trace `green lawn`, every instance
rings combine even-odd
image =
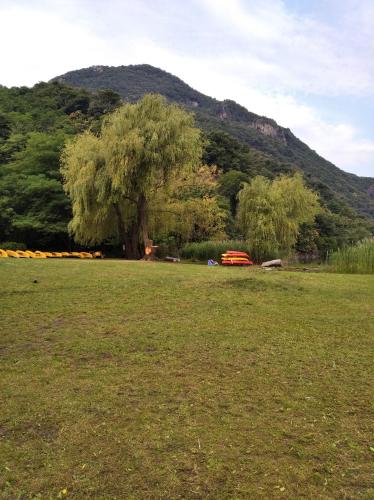
[[[2,259],[0,263],[0,371],[0,498],[103,498],[108,499],[179,498],[374,498],[374,276],[366,276],[218,268],[195,265],[108,261]]]

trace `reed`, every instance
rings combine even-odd
[[[328,257],[328,262],[332,271],[341,273],[358,274],[374,274],[374,238],[368,238],[355,245],[345,247],[334,252]]]
[[[181,258],[188,259],[195,261],[206,261],[209,259],[214,259],[218,261],[221,259],[221,254],[225,253],[228,250],[234,250],[246,252],[250,255],[250,249],[247,242],[239,240],[223,240],[219,241],[209,241],[189,243],[184,246],[181,251]]]

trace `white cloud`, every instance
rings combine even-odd
[[[340,17],[336,16],[335,24],[328,24],[310,17],[291,14],[280,0],[269,0],[265,2],[250,0],[245,3],[239,0],[201,0],[210,16],[218,20],[220,31],[226,38],[236,40],[239,51],[234,46],[233,53],[241,55],[241,68],[246,67],[252,80],[264,86],[264,76],[268,76],[265,85],[269,88],[278,87],[288,92],[295,91],[318,93],[363,95],[371,93],[374,83],[374,40],[372,36],[365,36],[364,40],[360,40],[360,28],[374,24],[374,9],[368,7],[359,15],[356,8],[356,15],[351,17],[351,24],[346,21],[345,9]],[[250,66],[251,61],[255,58],[268,68],[265,75],[261,70],[261,65]],[[240,49],[245,39],[247,50]],[[341,9],[336,6],[336,14]],[[361,3],[368,5],[367,1]]]
[[[224,25],[230,29],[230,25],[235,27],[235,31],[237,35],[254,38],[264,41],[269,41],[278,40],[284,28],[283,12],[276,8],[275,2],[270,2],[271,9],[267,9],[266,14],[260,3],[254,4],[253,1],[250,9],[244,9],[240,0],[231,0],[228,2],[225,0],[202,0],[212,16],[224,21]],[[272,19],[269,19],[268,15],[273,13],[275,8],[278,14],[277,16],[272,15]]]
[[[110,61],[112,54],[112,48],[107,41],[97,36],[93,30],[81,23],[73,23],[52,11],[44,11],[40,9],[10,5],[0,11],[0,45],[7,48],[2,53],[0,72],[0,84],[9,86],[18,85],[32,85],[38,81],[47,80],[57,75],[73,69]]]

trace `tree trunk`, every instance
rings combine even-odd
[[[122,216],[120,208],[118,205],[115,205],[115,209],[117,217],[118,230],[119,240],[123,247],[124,245],[124,257],[128,259],[139,259],[141,255],[139,251],[138,231],[136,222],[132,224],[129,231],[127,231],[124,225]]]
[[[138,259],[143,257],[147,260],[153,259],[154,255],[153,248],[153,241],[149,239],[148,228],[147,200],[143,193],[139,197],[137,205],[137,221],[133,223],[127,232],[124,225],[120,207],[115,204],[115,212],[116,210],[118,228],[119,238],[124,247],[124,254],[127,259]],[[141,238],[141,243],[139,240],[139,235]]]
[[[147,205],[147,201],[144,195],[145,194],[141,194],[139,198],[138,205],[138,216],[140,229],[143,243],[145,247],[148,246],[148,245],[150,241],[148,235],[148,226]]]
[[[129,259],[141,259],[141,253],[139,247],[139,237],[137,224],[133,223],[130,228],[130,230],[126,233],[124,237],[125,251],[125,257]]]
[[[138,218],[140,230],[142,241],[144,248],[144,259],[149,260],[153,259],[153,253],[152,251],[153,241],[149,239],[148,226],[147,201],[144,195],[145,194],[141,194],[139,198],[138,205]]]

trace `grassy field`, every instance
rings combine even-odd
[[[165,498],[374,498],[374,276],[215,268],[198,265],[110,261],[48,260],[0,260],[0,371],[0,498],[115,498],[122,499]]]

